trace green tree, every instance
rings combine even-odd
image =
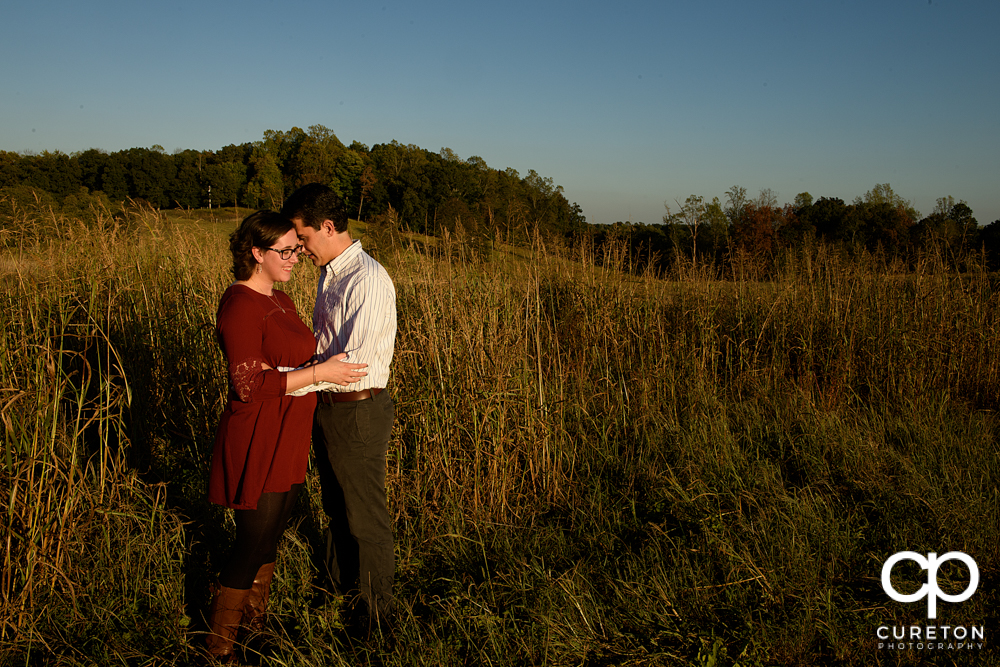
[[[919,216],[912,204],[895,193],[887,182],[877,185],[862,197],[855,199],[853,206],[853,214],[856,221],[856,229],[861,233],[864,243],[869,250],[881,249],[894,254],[906,252],[909,246],[910,230],[916,222]]]
[[[914,220],[920,219],[920,214],[913,206],[910,201],[903,198],[895,193],[889,183],[878,184],[864,195],[855,199],[854,206],[861,206],[866,205],[873,207],[886,206],[890,208],[895,208],[902,209],[902,214]]]
[[[979,239],[980,247],[985,254],[986,258],[986,265],[989,270],[994,271],[1000,270],[1000,220],[997,220],[984,227],[979,235]]]
[[[342,155],[347,149],[331,130],[322,125],[312,125],[298,143],[297,150],[289,159],[287,170],[292,177],[296,186],[312,183],[321,183],[327,185],[343,197],[344,186],[338,173],[337,167]]]
[[[107,163],[108,155],[104,152],[93,148],[73,155],[72,159],[76,161],[79,166],[80,180],[81,185],[87,188],[91,191],[103,191],[102,174]]]
[[[174,179],[168,184],[169,190],[169,200],[181,207],[197,208],[207,205],[207,183],[201,152],[192,150],[177,151],[172,157],[175,171]]]
[[[206,194],[209,186],[211,187],[212,203],[216,206],[224,206],[235,205],[246,201],[246,193],[248,185],[248,173],[254,146],[251,142],[239,145],[228,145],[216,152],[207,154],[207,165],[205,169],[205,178]]]
[[[440,150],[439,154],[442,159],[447,161],[451,161],[459,163],[462,163],[463,161],[451,148],[443,147]]]
[[[699,230],[706,219],[706,207],[703,197],[694,195],[689,195],[683,204],[676,200],[677,212],[672,212],[668,204],[664,204],[667,211],[663,218],[664,224],[673,225],[682,232],[683,245],[689,244],[692,260],[697,261],[697,246]]]
[[[852,237],[853,230],[847,229],[848,211],[849,207],[841,199],[822,197],[814,203],[808,206],[799,208],[796,213],[799,220],[813,228],[817,236],[828,242],[836,243]]]
[[[286,132],[270,130],[265,131],[263,139],[252,144],[248,161],[247,183],[243,201],[248,207],[279,209],[284,199],[285,193],[295,188],[300,180],[299,169],[295,164],[302,144],[307,140],[307,134],[297,126]]]
[[[956,202],[952,196],[938,198],[933,212],[912,227],[912,236],[917,246],[924,249],[942,249],[953,262],[962,263],[968,252],[979,244],[980,237],[977,221],[970,207],[963,201]]]
[[[377,182],[374,172],[371,165],[366,165],[359,180],[359,202],[357,218],[361,220],[362,207],[365,199],[371,192]]]
[[[107,156],[100,178],[102,189],[112,202],[121,203],[130,196],[129,171],[128,156],[126,152],[120,151]]]
[[[23,156],[13,152],[0,151],[0,188],[7,187],[12,187],[21,184],[23,180],[22,167]]]
[[[168,188],[176,173],[175,166],[170,156],[166,155],[159,146],[152,149],[138,148],[130,149],[124,152],[129,197],[145,200],[157,208],[166,208],[173,204],[168,193]]]
[[[749,200],[747,196],[747,189],[741,186],[735,185],[726,192],[726,204],[723,210],[728,220],[730,225],[736,225],[741,221],[745,213]]]
[[[331,186],[343,200],[351,211],[355,202],[360,202],[359,189],[361,185],[361,177],[368,162],[366,156],[357,152],[349,150],[344,150],[339,153],[334,169],[334,180]]]
[[[542,177],[533,169],[529,169],[528,174],[524,177],[523,182],[526,187],[526,194],[531,206],[537,217],[540,210],[549,200],[551,196],[555,191],[554,183],[552,177]]]
[[[707,253],[716,259],[720,259],[728,244],[728,220],[723,207],[718,197],[713,197],[712,201],[706,205],[702,222],[702,242],[703,254]]]
[[[432,157],[440,159],[436,155],[411,144],[405,146],[394,140],[387,144],[378,144],[372,147],[369,156],[378,181],[371,194],[373,214],[384,212],[390,204],[396,212],[399,223],[419,232],[425,231],[433,221],[431,207],[433,202],[431,196],[432,184],[428,171],[428,166]]]
[[[41,154],[28,158],[22,170],[24,183],[53,194],[58,198],[77,192],[81,184],[79,164],[64,153],[57,151],[53,152],[43,151]]]
[[[206,165],[205,170],[206,195],[207,188],[211,186],[211,200],[214,206],[228,206],[238,204],[239,193],[245,188],[247,167],[243,163],[227,162]]]
[[[255,147],[250,162],[250,174],[246,188],[244,204],[251,208],[269,208],[273,210],[279,210],[284,199],[284,187],[282,173],[278,165],[277,157],[264,147]]]

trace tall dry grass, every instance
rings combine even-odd
[[[985,583],[972,601],[942,609],[952,623],[994,623],[997,519],[998,299],[992,275],[951,273],[932,256],[905,272],[875,257],[846,258],[822,246],[790,256],[769,282],[750,257],[734,257],[733,279],[722,280],[708,267],[678,263],[673,275],[636,274],[622,245],[566,247],[536,237],[531,247],[470,251],[454,236],[407,248],[398,234],[382,234],[378,252],[397,285],[399,328],[390,390],[398,408],[389,460],[391,507],[396,520],[399,594],[407,610],[394,647],[358,646],[341,634],[337,606],[317,594],[314,555],[322,523],[315,476],[281,549],[270,631],[250,640],[248,660],[265,664],[890,664],[955,662],[954,654],[917,655],[877,650],[877,625],[916,622],[921,609],[888,601],[877,584],[880,564],[895,551],[966,551],[979,562]],[[214,305],[228,282],[224,238],[233,223],[174,224],[147,210],[122,223],[107,216],[88,226],[59,220],[54,232],[8,253],[2,291],[4,331],[0,378],[5,436],[0,485],[5,502],[2,637],[9,662],[35,664],[185,664],[194,658],[208,581],[228,545],[230,521],[202,497],[213,435],[225,393],[223,361],[214,340]],[[303,264],[288,289],[308,322],[316,270]],[[974,655],[990,660],[991,645]]]

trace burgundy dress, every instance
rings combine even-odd
[[[313,392],[297,398],[286,394],[286,374],[277,370],[263,370],[262,363],[272,368],[301,366],[314,355],[316,342],[313,334],[297,315],[294,304],[284,292],[275,290],[271,298],[243,285],[231,285],[222,296],[217,315],[217,335],[227,360],[230,387],[227,405],[222,415],[216,436],[210,474],[208,500],[235,509],[256,509],[261,493],[289,491],[292,484],[304,483],[316,398]]]

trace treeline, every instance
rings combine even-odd
[[[848,204],[840,198],[798,194],[793,203],[779,204],[773,192],[765,189],[753,198],[739,185],[710,200],[695,195],[668,205],[661,224],[624,223],[588,225],[579,205],[566,200],[561,186],[531,170],[523,178],[515,169],[492,169],[477,155],[464,160],[447,147],[435,152],[393,141],[368,147],[356,141],[346,146],[326,126],[314,125],[307,130],[267,131],[260,141],[227,146],[217,151],[179,150],[169,155],[159,145],[110,153],[94,149],[68,155],[57,151],[31,155],[0,151],[0,238],[15,239],[17,211],[51,212],[86,219],[98,209],[118,211],[126,201],[164,209],[238,206],[246,209],[277,208],[294,189],[309,182],[327,183],[343,197],[353,218],[368,221],[391,221],[392,227],[428,234],[454,233],[477,252],[486,252],[495,238],[518,242],[537,230],[547,236],[559,236],[572,243],[585,238],[599,246],[612,240],[630,249],[633,268],[671,269],[679,261],[715,266],[725,273],[735,257],[753,256],[760,267],[773,267],[786,252],[821,243],[852,253],[865,251],[912,263],[929,250],[937,253],[959,271],[984,261],[987,269],[1000,270],[1000,220],[982,228],[967,203],[943,196],[926,217],[884,183]]]
[[[369,148],[356,141],[347,147],[330,129],[317,124],[306,131],[296,127],[286,132],[268,130],[260,141],[225,147],[217,151],[180,150],[168,155],[162,147],[136,148],[110,153],[94,149],[68,155],[57,151],[29,155],[0,151],[0,192],[8,203],[17,199],[44,204],[62,212],[83,214],[91,204],[117,205],[125,200],[144,201],[157,208],[195,208],[236,206],[248,208],[279,208],[284,198],[300,185],[312,182],[326,182],[344,198],[352,217],[369,220],[393,211],[395,218],[410,231],[435,234],[458,225],[468,234],[484,237],[505,236],[536,225],[549,233],[570,234],[586,225],[580,206],[567,202],[561,186],[531,170],[522,178],[515,169],[496,170],[476,156],[463,160],[447,147],[436,153],[394,141]]]
[[[735,257],[753,257],[760,268],[771,269],[788,252],[822,244],[839,248],[850,256],[864,251],[911,265],[931,251],[959,271],[982,265],[992,270],[1000,270],[1000,219],[982,228],[967,203],[949,196],[938,199],[934,211],[923,217],[909,201],[896,194],[889,184],[880,184],[850,204],[835,196],[815,199],[808,193],[800,193],[791,204],[779,205],[774,192],[765,189],[752,199],[743,187],[735,186],[726,192],[725,202],[694,195],[668,206],[662,224],[616,223],[610,226],[590,225],[598,246],[612,240],[623,241],[630,247],[633,266],[639,270],[672,268],[678,261],[713,265],[726,272]]]

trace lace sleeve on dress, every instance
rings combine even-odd
[[[238,363],[231,371],[233,386],[239,398],[243,402],[251,402],[256,387],[255,379],[262,371],[261,359],[251,358]]]

